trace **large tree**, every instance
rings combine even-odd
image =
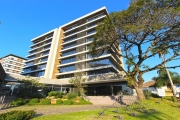
[[[155,70],[164,69],[164,63],[175,60],[178,60],[180,55],[180,0],[131,0],[130,7],[126,10],[112,13],[104,19],[104,21],[99,24],[97,28],[97,32],[91,45],[90,50],[91,55],[95,57],[100,55],[107,50],[113,54],[117,55],[124,58],[127,65],[127,69],[120,68],[126,73],[126,78],[132,85],[136,89],[139,99],[145,99],[142,89],[143,84],[144,80],[142,76],[146,73]],[[159,63],[153,62],[155,64],[152,66],[148,66],[148,64],[145,64],[147,60],[151,59],[155,56],[166,53],[168,50],[171,54],[165,60]],[[114,46],[120,43],[121,51],[120,53],[116,52]],[[180,67],[180,64],[175,66],[170,66],[166,68],[173,68]]]

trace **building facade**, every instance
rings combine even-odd
[[[25,65],[25,63],[26,59],[22,57],[12,54],[10,54],[1,58],[0,59],[1,64],[6,73],[13,74],[21,74],[23,72],[23,68]]]
[[[104,52],[101,56],[93,59],[89,52],[90,44],[93,40],[93,38],[96,33],[96,28],[99,22],[103,21],[103,20],[108,14],[108,13],[105,7],[99,9],[79,18],[59,27],[59,28],[51,31],[35,38],[31,40],[34,44],[30,46],[29,54],[30,53],[27,57],[26,65],[22,74],[37,77],[41,77],[61,80],[62,82],[67,81],[72,77],[74,77],[75,73],[82,72],[83,77],[87,77],[87,84],[91,90],[95,88],[97,92],[102,86],[108,86],[108,89],[105,87],[107,91],[107,95],[111,85],[117,86],[117,82],[107,81],[103,82],[99,81],[105,78],[109,79],[115,77],[115,74],[118,79],[117,73],[119,75],[124,75],[120,68],[123,67],[122,57],[121,59],[118,55],[113,55],[108,51]],[[119,45],[117,42],[111,50],[117,52],[115,53],[120,53]],[[118,84],[122,86],[122,80]],[[99,87],[94,88],[94,85]],[[94,81],[98,81],[100,82],[92,82]],[[126,83],[124,81],[123,85]],[[93,92],[89,94],[94,94]]]
[[[54,29],[54,30],[48,32],[31,40],[33,44],[30,47],[29,54],[27,57],[26,66],[24,67],[24,71],[22,74],[22,75],[38,77],[51,78],[52,74],[51,72],[50,74],[51,69],[53,69],[53,63],[54,65],[56,51],[58,47],[57,44],[59,40],[58,37],[58,29]]]

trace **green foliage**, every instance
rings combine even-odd
[[[56,97],[54,98],[62,98],[64,93],[62,92],[54,91],[52,91],[48,93],[48,95],[49,97],[54,96]]]
[[[39,102],[38,98],[32,98],[34,99],[30,99],[29,104],[38,104]]]
[[[155,86],[158,87],[166,86],[171,87],[169,83],[170,83],[169,78],[166,71],[165,70],[161,70],[160,72],[159,70],[159,74],[158,77],[153,77],[152,79],[156,81]],[[170,70],[170,75],[172,79],[174,84],[179,85],[180,85],[180,75],[178,73],[174,72],[171,72]]]
[[[35,112],[34,110],[29,110],[27,111],[11,111],[6,113],[0,114],[0,120],[28,120],[34,116]]]
[[[12,101],[11,104],[12,105],[14,106],[18,106],[26,104],[26,102],[23,98],[19,98],[17,99]]]
[[[59,105],[63,104],[63,101],[61,100],[56,100],[56,104]]]
[[[42,88],[46,85],[45,84],[39,83],[39,79],[30,77],[26,77],[26,79],[18,80],[18,81],[20,84],[19,88],[19,92],[17,96],[19,97],[26,98],[43,98],[43,97],[42,95],[38,93],[38,89],[41,89],[39,88],[44,89]]]
[[[68,99],[72,99],[77,97],[78,95],[78,93],[72,92],[71,92],[67,94],[68,98]]]
[[[147,100],[148,99],[152,96],[152,95],[150,91],[148,90],[144,90],[143,92]]]
[[[63,105],[69,105],[73,104],[73,101],[71,100],[65,100],[64,102],[63,100]]]
[[[88,101],[84,100],[80,100],[80,102],[73,102],[73,105],[92,105],[92,103]]]
[[[67,95],[63,95],[62,99],[63,98],[64,99],[68,99],[68,96]]]
[[[81,84],[87,80],[87,78],[83,78],[82,72],[79,72],[75,74],[75,77],[71,78],[70,78],[69,82],[71,83],[76,87],[77,87],[78,92],[80,95],[84,95],[85,91],[84,88],[86,85]]]
[[[179,0],[170,0],[170,2],[166,0],[132,0],[130,5],[127,10],[120,11],[112,13],[103,20],[96,28],[97,32],[95,36],[93,41],[90,46],[90,52],[93,57],[97,57],[101,55],[106,51],[123,58],[126,62],[127,69],[119,65],[119,66],[124,73],[130,78],[128,82],[133,85],[136,90],[138,97],[144,99],[142,92],[142,88],[144,80],[143,79],[143,75],[148,72],[155,70],[159,70],[164,68],[164,61],[158,62],[154,62],[152,66],[148,66],[148,64],[143,64],[149,62],[149,60],[153,60],[153,57],[163,53],[167,53],[169,50],[171,54],[166,57],[165,63],[176,60],[179,60],[180,53],[179,48],[180,44],[179,39],[179,20],[176,19],[180,17],[180,4]],[[121,52],[117,52],[114,48],[119,46],[120,43],[121,48]],[[175,65],[167,68],[173,68],[180,67],[179,65]]]
[[[177,102],[177,98],[174,96],[165,96],[162,98],[170,101]]]
[[[50,99],[43,99],[40,103],[40,104],[45,105],[50,105],[51,103]]]
[[[151,92],[151,96],[154,98],[160,98],[160,96],[156,94],[152,93]]]

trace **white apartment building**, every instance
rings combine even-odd
[[[78,72],[82,72],[83,76],[87,78],[87,82],[86,83],[88,87],[87,89],[89,95],[93,95],[97,94],[100,95],[104,94],[105,95],[109,95],[113,87],[114,95],[118,91],[124,89],[126,86],[126,82],[119,77],[124,74],[121,70],[120,66],[124,67],[123,66],[122,58],[116,55],[112,55],[109,51],[107,51],[97,58],[92,58],[89,52],[90,43],[92,42],[93,38],[96,33],[96,28],[99,22],[103,21],[103,20],[108,14],[106,7],[101,8],[81,17],[61,26],[58,28],[39,36],[31,40],[33,44],[30,46],[29,55],[27,56],[28,60],[26,61],[26,65],[24,68],[24,72],[21,74],[30,76],[47,78],[60,80],[61,81],[68,81],[72,77],[74,77],[74,74]],[[120,53],[121,51],[117,42],[111,50]],[[109,80],[112,78],[118,80]],[[92,92],[96,90],[96,93]]]
[[[0,59],[1,64],[6,73],[13,74],[21,74],[23,72],[23,68],[25,65],[26,59],[22,57],[12,54],[10,54],[1,58]]]

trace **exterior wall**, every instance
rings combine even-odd
[[[122,58],[113,55],[108,52],[97,58],[91,58],[88,53],[90,44],[96,32],[95,30],[98,23],[104,19],[108,14],[108,13],[105,7],[103,7],[86,15],[81,17],[66,24],[58,28],[41,35],[31,40],[34,44],[30,46],[29,54],[30,53],[27,57],[28,59],[26,66],[24,67],[24,71],[23,75],[27,75],[37,77],[41,77],[53,79],[62,79],[67,81],[67,78],[73,77],[76,72],[82,72],[84,77],[96,79],[103,78],[102,76],[107,74],[111,76],[112,73],[116,73],[123,74],[119,66],[123,66]],[[48,57],[47,61],[41,62],[41,59],[45,56],[42,56],[43,49],[47,40],[48,35],[52,34],[53,32],[52,41],[50,44],[49,52],[46,56]],[[120,52],[119,44],[117,43],[112,49],[117,52]],[[93,62],[102,61],[104,60],[109,63],[98,63],[93,66]],[[73,66],[73,70],[67,70],[61,71],[66,67],[70,67],[68,66]],[[43,65],[44,63],[45,67],[38,69],[40,65]],[[39,72],[44,72],[44,74],[39,74]],[[71,60],[68,62],[63,62],[67,60]],[[104,70],[107,73],[103,73]],[[70,52],[71,54],[67,53]],[[91,75],[94,74],[96,75]]]
[[[0,82],[4,81],[5,80],[6,74],[0,62]]]
[[[57,54],[55,53],[59,52],[57,50],[58,46],[60,46],[59,41],[59,31],[57,28],[54,32],[53,38],[51,46],[49,55],[46,68],[44,78],[52,78],[52,76],[55,64]]]
[[[56,79],[56,78],[55,74],[59,73],[59,71],[57,67],[59,65],[60,65],[58,58],[62,55],[58,53],[60,52],[58,51],[62,50],[62,46],[61,45],[63,42],[62,37],[63,39],[63,34],[64,30],[60,28],[59,29],[59,34],[58,38],[59,36],[58,40],[59,38],[57,46],[56,55],[54,62],[55,63],[51,66],[53,66],[52,79]]]
[[[88,51],[89,53],[89,48],[88,48],[91,42],[93,42],[89,39],[92,38],[92,40],[96,32],[95,30],[98,23],[104,19],[106,15],[108,15],[106,8],[101,8],[84,16],[64,25],[60,27],[64,30],[62,39],[63,43],[61,44],[62,48],[61,50],[60,48],[60,53],[58,53],[62,56],[58,58],[60,63],[57,67],[59,69],[59,73],[55,72],[56,78],[61,79],[66,79],[74,76],[74,73],[81,72],[83,73],[83,76],[88,76],[95,73],[97,77],[100,73],[104,74],[104,71],[109,74],[110,73],[116,73],[123,74],[122,70],[120,68],[121,65],[123,68],[122,59],[122,58],[113,55],[109,53],[106,53],[99,57],[95,59],[91,58],[89,58]],[[117,52],[120,52],[119,44],[117,43],[112,49]],[[108,62],[110,63],[103,63],[95,64],[95,66],[91,65],[95,62],[100,61],[99,60]]]
[[[26,61],[24,57],[24,59],[15,55],[11,54],[9,55],[8,55],[0,59],[0,61],[6,73],[17,74],[21,74],[23,72],[23,68],[25,65],[25,61]]]
[[[44,77],[51,78],[51,75],[50,70],[52,69],[51,64],[53,63],[54,59],[54,52],[57,40],[58,29],[54,29],[54,30],[48,32],[35,38],[31,40],[34,43],[30,46],[31,50],[29,50],[29,54],[30,53],[27,57],[28,59],[24,68],[24,72],[21,74],[23,75],[37,77]]]

